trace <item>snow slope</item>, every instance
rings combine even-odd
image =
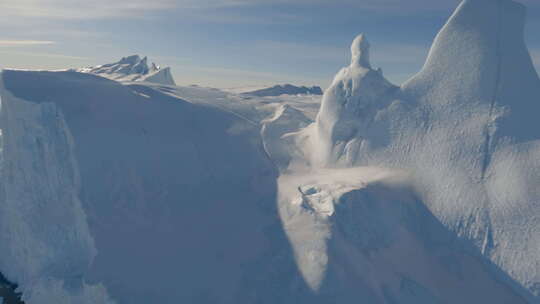
[[[49,109],[46,115],[31,115],[21,110],[3,111],[3,115],[11,120],[3,125],[6,132],[14,132],[11,122],[23,117],[22,125],[51,128],[62,117],[62,128],[53,130],[69,132],[72,139],[73,170],[77,169],[80,175],[80,192],[74,187],[61,187],[81,201],[86,217],[68,216],[62,228],[73,232],[78,225],[88,230],[93,238],[98,253],[88,270],[89,259],[96,251],[82,246],[87,238],[77,237],[69,245],[74,251],[64,251],[62,244],[45,243],[50,234],[46,228],[56,222],[53,216],[28,210],[25,214],[30,221],[38,218],[44,231],[26,232],[38,247],[41,241],[51,247],[50,261],[59,261],[76,257],[83,260],[72,266],[68,264],[54,272],[59,279],[66,280],[74,275],[94,284],[103,283],[112,298],[120,303],[283,303],[285,298],[309,301],[311,294],[298,272],[290,246],[281,227],[276,204],[276,171],[262,146],[259,126],[228,111],[202,104],[191,103],[161,92],[151,86],[135,84],[126,85],[93,75],[74,72],[42,72],[4,71],[2,96],[14,95],[8,99],[14,106]],[[26,127],[28,137],[40,136],[53,161],[47,162],[49,175],[72,163],[51,149],[68,149],[67,143],[59,142],[52,131],[37,133]],[[3,269],[11,280],[25,286],[26,265],[10,264],[22,258],[6,254]],[[4,158],[36,170],[42,165],[37,155],[4,154]],[[38,255],[21,261],[49,265],[48,259]],[[33,183],[46,189],[48,178],[35,176]],[[79,201],[58,200],[58,205],[66,207]],[[56,303],[51,295],[40,289],[41,297]],[[23,189],[10,188],[14,195],[25,195]],[[20,229],[21,223],[10,221],[10,229]],[[24,288],[26,294],[35,293],[34,289]],[[46,143],[56,140],[50,149]],[[33,143],[25,141],[25,145],[34,147]],[[10,236],[9,230],[0,234]]]
[[[368,77],[374,73],[366,62],[360,65],[366,72],[352,73],[354,63],[335,77],[333,85],[325,94],[313,133],[312,144],[318,152],[311,157],[315,164],[332,167],[344,167],[364,165],[403,169],[411,172],[416,184],[421,198],[437,218],[449,229],[471,244],[472,252],[478,252],[499,267],[520,285],[525,287],[537,298],[540,294],[540,229],[539,214],[540,193],[537,188],[540,181],[540,123],[536,116],[540,109],[540,82],[523,40],[525,10],[523,6],[508,0],[465,0],[437,36],[425,65],[420,72],[400,88],[392,88],[381,76]],[[360,44],[353,44],[353,53],[364,53],[366,49]]]
[[[162,68],[153,63],[149,67],[147,63],[147,56],[141,59],[137,54],[123,58],[118,62],[92,67],[75,69],[75,71],[94,74],[110,79],[120,81],[127,81],[132,82],[136,81],[149,82],[165,85],[170,85],[174,86],[175,82],[173,78],[169,67]]]
[[[296,173],[282,175],[279,180],[279,204],[282,221],[295,251],[297,263],[307,283],[317,294],[322,303],[355,303],[358,299],[362,303],[527,303],[529,302],[496,275],[487,261],[469,253],[465,245],[434,216],[419,198],[406,173],[390,169],[370,167],[359,167],[347,169],[321,169],[300,174]]]

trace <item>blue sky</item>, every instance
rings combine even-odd
[[[177,83],[222,87],[235,87],[249,85],[263,85],[288,82],[298,84],[327,86],[337,71],[348,62],[348,46],[356,35],[363,32],[371,42],[373,66],[382,67],[387,77],[396,83],[404,81],[421,68],[434,36],[458,4],[456,0],[255,0],[67,0],[0,0],[0,67],[56,69],[94,65],[117,61],[120,57],[135,54],[146,55],[152,61],[165,66],[171,66]],[[522,0],[529,8],[526,38],[536,65],[540,69],[540,0]]]

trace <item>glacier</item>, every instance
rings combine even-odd
[[[161,68],[138,56],[128,56],[115,63],[96,67],[58,71],[3,70],[0,75],[1,180],[0,199],[0,274],[15,285],[26,303],[142,303],[318,303],[538,303],[540,299],[540,262],[537,205],[540,200],[540,143],[536,115],[540,100],[540,81],[523,40],[525,7],[510,0],[463,0],[436,38],[422,71],[400,86],[385,79],[382,69],[371,66],[367,35],[359,35],[351,44],[351,64],[340,71],[322,97],[314,95],[247,96],[243,93],[195,86],[176,86],[168,68]]]

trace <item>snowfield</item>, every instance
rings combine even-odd
[[[540,109],[540,80],[523,41],[525,8],[511,0],[464,0],[437,36],[423,70],[401,86],[390,83],[370,62],[368,37],[360,34],[351,45],[351,64],[341,70],[323,96],[286,94],[250,89],[223,90],[193,86],[176,86],[168,68],[160,68],[135,55],[98,67],[59,71],[3,70],[0,75],[1,182],[0,187],[0,273],[17,286],[27,304],[90,303],[192,303],[196,304],[279,303],[379,303],[383,304],[482,303],[540,303],[540,124],[536,117]]]

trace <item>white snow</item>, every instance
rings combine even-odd
[[[523,6],[512,1],[465,0],[437,36],[423,70],[397,90],[385,90],[390,87],[382,77],[367,78],[368,73],[374,74],[367,63],[362,64],[364,73],[351,73],[349,68],[341,72],[324,96],[317,122],[318,134],[312,139],[319,152],[313,163],[334,167],[343,167],[363,165],[398,168],[412,172],[420,196],[428,207],[446,227],[472,244],[472,251],[489,259],[511,277],[512,284],[524,286],[535,296],[539,296],[540,276],[540,231],[539,212],[540,194],[537,189],[540,178],[539,121],[536,116],[540,109],[540,82],[523,41],[523,31],[525,11]],[[361,90],[353,90],[365,83]]]
[[[340,71],[322,98],[312,95],[247,96],[246,89],[225,90],[175,86],[169,69],[147,64],[147,59],[132,55],[112,64],[73,71],[2,71],[0,84],[2,147],[0,212],[0,272],[19,286],[26,303],[192,303],[197,304],[224,303],[417,303],[537,303],[540,296],[540,189],[540,122],[535,118],[540,111],[540,82],[523,40],[524,7],[509,0],[464,0],[438,35],[422,70],[400,87],[392,84],[369,61],[369,43],[363,34],[351,43],[352,63]]]
[[[311,293],[303,281],[295,265],[288,241],[281,227],[276,204],[276,170],[263,148],[259,124],[245,119],[220,105],[211,106],[206,103],[188,102],[163,92],[195,89],[132,83],[124,84],[88,74],[72,72],[41,72],[3,71],[4,94],[14,94],[13,104],[36,108],[57,109],[52,113],[59,113],[65,122],[65,130],[71,134],[74,149],[73,154],[81,179],[81,189],[63,187],[82,202],[87,219],[61,225],[67,231],[76,231],[76,225],[88,225],[98,253],[92,265],[78,272],[62,268],[57,273],[58,281],[43,279],[38,285],[23,289],[25,299],[46,298],[53,302],[66,293],[91,302],[98,296],[88,287],[86,292],[61,291],[58,280],[70,278],[72,273],[93,284],[103,284],[112,298],[119,303],[217,303],[247,303],[258,301],[265,303],[278,303],[289,297],[309,298]],[[39,116],[17,110],[3,111],[5,132],[15,132],[16,118],[21,117],[27,121],[24,125],[39,127],[50,126],[50,121]],[[74,258],[84,259],[89,249],[76,254],[78,243],[71,244],[72,250],[68,251],[51,239],[51,260]],[[27,231],[32,245],[41,246],[35,239],[47,241],[47,227],[55,222],[48,217],[28,210],[28,215],[41,220],[44,232]],[[3,153],[5,158],[29,167],[43,165],[37,156],[11,153]],[[10,264],[0,269],[9,273],[8,278],[24,287],[26,281],[19,276],[26,265]],[[53,159],[47,162],[49,172],[56,173],[60,164]],[[199,94],[223,96],[224,92],[200,89]],[[14,263],[23,258],[4,255],[3,263]],[[43,258],[39,255],[23,261],[42,263]],[[26,136],[33,138],[41,133],[28,128]],[[44,143],[51,141],[51,132],[42,134]],[[21,224],[10,220],[8,228],[17,229]],[[47,184],[47,176],[35,181],[36,185]],[[63,199],[57,203],[68,206],[74,203]],[[66,149],[64,144],[59,143],[51,147]],[[51,150],[50,157],[61,155]],[[0,235],[13,236],[9,231]],[[12,187],[10,191],[24,192]],[[67,219],[77,220],[76,215]]]
[[[17,282],[26,303],[95,303],[89,300],[75,301],[79,293],[86,294],[88,299],[97,297],[103,300],[99,303],[111,303],[103,286],[90,286],[86,284],[84,278],[96,254],[95,246],[86,221],[86,216],[78,196],[80,185],[79,172],[73,156],[73,140],[62,113],[53,103],[34,104],[15,97],[0,84],[2,144],[0,215],[0,269],[9,280]],[[53,292],[62,297],[63,301],[54,300]],[[44,286],[54,284],[54,290]],[[71,291],[66,290],[66,286],[70,286]]]
[[[318,134],[315,147],[316,151],[314,163],[318,165],[326,165],[336,161],[335,156],[347,155],[349,151],[354,154],[358,144],[353,139],[362,138],[369,120],[377,116],[380,109],[386,106],[398,89],[383,77],[381,70],[372,70],[369,60],[369,44],[364,35],[360,35],[353,42],[351,47],[352,57],[350,66],[343,69],[336,75],[332,84],[325,92],[316,124]]]
[[[346,303],[359,299],[368,303],[527,303],[523,298],[503,284],[491,271],[481,259],[469,254],[460,242],[430,213],[416,196],[414,187],[408,173],[375,167],[359,167],[344,169],[321,169],[300,174],[282,175],[279,179],[279,206],[282,221],[295,252],[297,263],[306,281],[321,299],[330,299],[336,303]]]

